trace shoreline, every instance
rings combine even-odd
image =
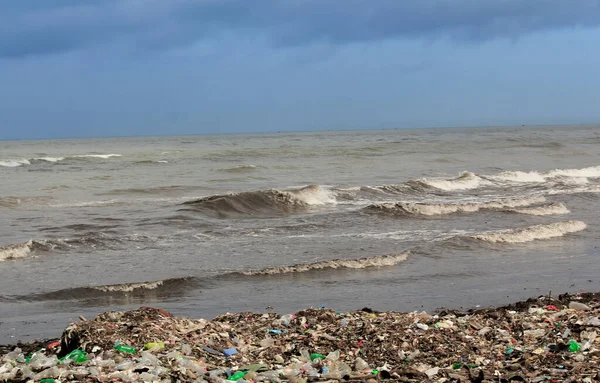
[[[256,313],[223,314],[211,320],[178,318],[163,310],[147,307],[125,312],[105,312],[90,320],[84,320],[67,326],[60,339],[52,339],[0,346],[1,359],[0,378],[15,382],[45,378],[63,381],[101,381],[115,379],[124,381],[181,379],[185,381],[226,381],[228,375],[256,381],[335,381],[347,379],[361,381],[390,379],[404,381],[541,381],[571,377],[592,381],[600,372],[600,329],[600,292],[594,293],[566,293],[555,297],[543,296],[492,308],[471,309],[464,312],[447,308],[438,310],[437,314],[378,312],[367,308],[346,313],[323,308],[302,310],[294,314]],[[58,359],[78,349],[87,352],[87,362],[57,364]],[[131,354],[114,349],[115,344],[136,347],[135,353]],[[23,358],[43,348],[28,364]],[[16,347],[22,348],[20,352],[10,352]]]

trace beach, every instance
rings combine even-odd
[[[109,310],[133,310],[142,306],[159,307],[178,317],[211,318],[227,312],[263,312],[270,306],[276,314],[294,313],[308,307],[325,307],[348,313],[366,306],[381,312],[434,311],[442,307],[460,310],[481,307],[497,307],[552,291],[573,293],[600,290],[598,255],[600,170],[600,138],[598,126],[551,126],[541,127],[461,128],[115,138],[0,142],[0,339],[0,345],[54,337],[81,315],[89,319]]]
[[[60,338],[10,346],[1,346],[3,364],[0,368],[0,379],[10,382],[41,381],[88,381],[93,382],[118,381],[261,382],[353,381],[358,382],[394,381],[471,382],[531,382],[554,381],[590,382],[599,379],[600,339],[597,332],[600,325],[600,293],[545,295],[501,307],[467,311],[443,310],[431,314],[421,311],[407,313],[379,312],[368,308],[344,313],[325,308],[313,308],[286,315],[271,313],[226,313],[211,320],[178,318],[161,309],[145,307],[125,312],[106,312],[88,320],[83,318],[67,327]]]

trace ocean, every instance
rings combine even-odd
[[[600,126],[566,126],[552,127],[462,128],[117,138],[25,141],[0,141],[0,344],[56,336],[72,321],[106,311],[150,306],[164,308],[176,315],[209,318],[227,312],[274,310],[283,314],[309,307],[324,306],[343,311],[368,307],[378,310],[403,311],[487,307],[537,295],[582,291],[600,291],[600,213]]]

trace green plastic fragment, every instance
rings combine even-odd
[[[379,372],[377,369],[373,369],[372,373],[374,374],[372,375],[377,375]]]
[[[320,359],[324,360],[326,358],[321,354],[317,353],[313,353],[309,355],[311,356],[310,357],[311,361],[314,361],[316,359]]]
[[[55,381],[55,379],[53,378],[45,378],[40,380],[41,383],[54,383]]]
[[[240,371],[239,371],[227,378],[227,380],[233,381],[237,381],[243,378],[246,374],[246,372]]]
[[[146,343],[144,346],[144,348],[150,350],[154,349],[155,350],[159,350],[164,349],[165,345],[165,343],[161,341],[162,342],[154,342]]]
[[[119,344],[115,344],[114,348],[122,352],[133,354],[136,352],[136,348],[132,346],[121,345]]]
[[[506,355],[512,354],[514,352],[514,348],[511,346],[509,346],[504,353]]]
[[[59,360],[59,363],[62,363],[66,361],[73,361],[76,363],[83,363],[88,360],[86,352],[82,350],[78,349],[72,351],[68,354]]]
[[[457,370],[461,368],[463,366],[462,363],[459,363],[457,362],[453,364],[452,367],[453,369]]]
[[[568,343],[569,347],[569,351],[572,352],[576,352],[580,350],[581,348],[581,346],[574,340],[570,340]]]

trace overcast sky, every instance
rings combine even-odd
[[[131,0],[0,0],[0,138],[22,138],[183,134],[229,132],[396,128],[456,126],[599,123],[600,115],[600,0]]]

